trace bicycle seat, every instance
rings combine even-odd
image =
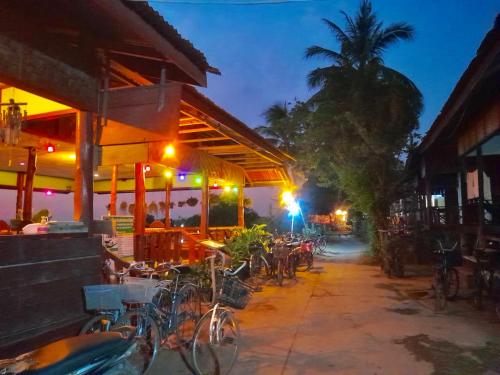
[[[29,358],[36,364],[22,374],[33,375],[67,374],[92,363],[107,357],[124,353],[131,344],[129,340],[123,338],[120,333],[114,332],[105,332],[73,337],[60,340],[35,350]]]

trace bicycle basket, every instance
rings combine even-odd
[[[140,303],[138,304],[151,303],[154,297],[159,291],[159,281],[154,279],[150,279],[134,277],[126,277],[122,286],[121,295],[121,300],[131,303]]]
[[[86,310],[116,310],[122,308],[121,290],[122,285],[92,285],[88,286],[83,286]]]
[[[236,309],[244,309],[248,303],[250,299],[251,295],[251,289],[246,285],[237,277],[230,277],[226,276],[223,281],[222,290],[218,297],[218,302]]]

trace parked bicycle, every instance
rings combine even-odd
[[[495,253],[491,253],[484,249],[475,248],[476,264],[473,275],[474,285],[475,289],[473,297],[473,304],[478,309],[482,309],[484,302],[484,296],[487,295],[493,299],[495,304],[495,311],[498,318],[500,319],[500,270],[494,259]]]
[[[291,279],[295,278],[296,268],[296,256],[293,252],[294,247],[298,246],[300,244],[297,242],[289,242],[284,239],[276,240],[276,241],[272,249],[272,273],[276,278],[279,286],[283,286],[283,280],[285,275]]]
[[[317,235],[311,237],[311,238],[313,246],[312,252],[313,250],[313,255],[323,255],[326,253],[327,243],[327,237],[324,235]]]
[[[295,263],[295,269],[298,271],[307,271],[312,268],[313,264],[313,241],[309,240],[302,240],[292,251],[293,259]]]
[[[240,341],[240,332],[239,325],[231,309],[241,309],[245,308],[250,299],[252,292],[252,287],[242,281],[238,276],[247,266],[246,260],[235,270],[221,268],[217,269],[212,268],[212,282],[216,285],[217,293],[214,307],[201,317],[196,327],[193,339],[192,348],[193,364],[198,375],[227,375],[233,367],[238,356]],[[213,259],[215,255],[209,258]]]
[[[124,272],[112,272],[124,283],[120,285],[102,285],[85,287],[87,308],[101,311],[89,321],[81,330],[82,334],[113,330],[122,326],[130,326],[135,327],[147,337],[150,351],[154,360],[160,345],[166,344],[169,348],[182,347],[186,348],[191,342],[196,324],[201,315],[201,303],[198,289],[193,283],[184,281],[181,276],[190,272],[189,267],[164,263],[155,268],[148,267],[143,264],[141,269],[134,263],[134,271],[142,271],[146,278],[129,277],[125,275],[130,272],[130,268]],[[169,280],[161,280],[157,276],[171,273],[175,276]],[[92,298],[93,287],[98,296]]]
[[[435,291],[435,309],[438,311],[442,310],[446,307],[447,301],[455,299],[458,294],[460,282],[459,281],[459,274],[457,269],[453,267],[457,264],[456,257],[456,250],[459,242],[455,242],[451,248],[444,248],[441,241],[438,241],[439,249],[433,252],[436,254],[438,261],[435,267],[434,276],[433,287]]]

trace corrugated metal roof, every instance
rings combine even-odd
[[[204,54],[193,46],[193,44],[188,40],[183,38],[175,28],[171,25],[154,9],[145,1],[137,1],[121,0],[125,5],[136,13],[147,23],[170,42],[176,48],[190,58],[197,67],[204,71],[210,71],[211,69]]]

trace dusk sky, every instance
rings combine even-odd
[[[347,0],[288,1],[275,4],[270,0],[263,4],[250,5],[234,4],[240,2],[264,2],[260,0],[231,0],[232,5],[223,0],[168,0],[170,1],[149,1],[181,34],[205,54],[210,64],[222,71],[222,76],[209,74],[208,88],[201,90],[218,104],[252,127],[264,124],[262,112],[277,101],[306,100],[311,94],[306,83],[306,75],[314,68],[326,64],[320,60],[304,60],[305,48],[314,44],[337,50],[339,46],[321,20],[325,17],[343,26],[344,22],[340,10],[353,14],[359,5],[359,1]],[[374,9],[385,24],[400,21],[408,22],[415,27],[416,33],[414,40],[402,43],[389,50],[384,59],[387,65],[402,72],[412,79],[423,93],[425,106],[421,121],[421,131],[425,132],[437,115],[460,76],[474,56],[481,41],[493,24],[496,13],[500,10],[500,0],[373,0]],[[34,199],[34,211],[44,207],[50,208],[57,220],[71,219],[72,214],[72,195],[45,196],[37,193]],[[253,199],[255,209],[262,215],[268,215],[278,193],[267,189],[247,189],[245,193]],[[0,219],[10,219],[14,214],[15,192],[3,190],[0,199]],[[106,213],[107,196],[96,196],[96,217]],[[173,217],[193,215],[200,209],[174,209]],[[194,192],[174,193],[174,200],[184,200]],[[162,200],[161,196],[150,193],[147,202]],[[119,200],[133,200],[128,195],[120,195]]]
[[[186,38],[205,54],[210,64],[220,69],[223,76],[209,75],[208,89],[203,91],[217,103],[252,127],[263,124],[262,112],[268,107],[278,101],[308,98],[311,94],[306,83],[306,77],[309,71],[326,63],[319,60],[304,60],[305,48],[314,44],[337,50],[338,46],[332,35],[320,19],[327,18],[343,26],[344,22],[341,10],[353,15],[360,1],[345,0],[290,1],[274,4],[234,5],[239,2],[247,3],[263,1],[232,0],[228,1],[214,0],[170,0],[148,2],[156,9]],[[440,110],[458,79],[473,57],[486,32],[492,28],[495,16],[500,10],[500,1],[494,0],[373,0],[373,7],[382,21],[386,24],[403,20],[413,25],[416,31],[414,40],[397,45],[389,50],[385,59],[387,65],[400,71],[412,79],[423,93],[425,104],[425,109],[421,119],[421,130],[426,131]]]

